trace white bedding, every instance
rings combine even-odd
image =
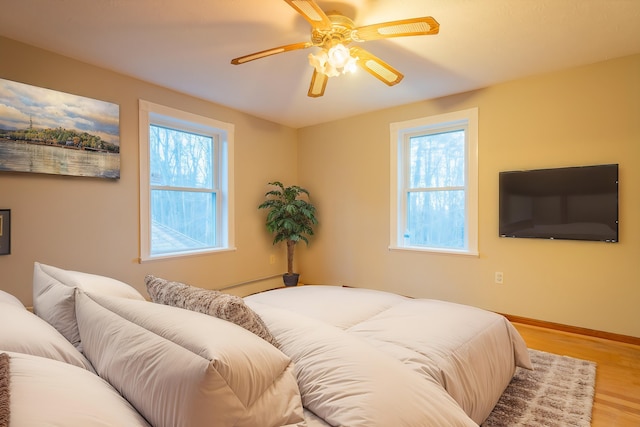
[[[146,420],[111,385],[90,371],[64,362],[34,355],[0,350],[0,353],[7,353],[10,358],[10,391],[9,396],[10,426],[21,427],[39,426],[56,427],[150,427]]]
[[[263,339],[235,324],[204,314],[165,305],[131,299],[89,294],[79,290],[75,296],[77,327],[86,355],[99,375],[111,383],[154,427],[285,427],[304,427],[301,399],[290,358]]]
[[[23,353],[44,357],[75,365],[93,372],[93,368],[90,362],[52,326],[26,309],[20,301],[12,295],[0,290],[0,329],[0,350]]]
[[[512,325],[502,316],[472,307],[435,300],[415,299],[373,290],[327,286],[303,286],[276,290],[245,297],[246,303],[261,316],[277,339],[283,351],[294,360],[304,406],[330,425],[364,426],[413,425],[480,425],[489,414],[512,377],[516,366],[531,367],[525,343]]]

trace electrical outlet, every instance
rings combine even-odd
[[[504,282],[503,272],[495,272],[495,283],[498,284],[503,284]]]
[[[269,262],[271,265],[275,264],[276,257],[272,253],[269,258]]]

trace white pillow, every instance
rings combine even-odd
[[[70,342],[82,352],[75,316],[75,289],[81,289],[89,293],[100,294],[132,299],[146,300],[134,287],[112,278],[91,274],[63,269],[35,262],[34,267],[33,288],[34,312],[53,326]]]
[[[25,308],[25,307],[19,299],[13,295],[6,292],[0,290],[0,304],[8,304],[15,305],[20,307]]]
[[[9,355],[9,363],[10,391],[9,395],[10,421],[12,426],[88,427],[89,426],[116,427],[150,427],[144,418],[108,383],[93,373],[65,363],[32,355],[10,352],[1,352]]]
[[[0,350],[24,353],[53,359],[87,369],[93,372],[93,368],[88,360],[52,326],[29,311],[21,304],[17,304],[9,299],[0,298],[0,346]]]
[[[79,330],[85,353],[100,376],[108,381],[155,427],[203,427],[207,426],[262,427],[279,427],[289,425],[304,425],[302,403],[291,360],[272,345],[238,325],[204,314],[156,303],[88,294],[79,290],[76,295],[76,311]]]

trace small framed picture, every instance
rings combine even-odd
[[[0,209],[0,255],[6,255],[10,254],[10,227],[11,225],[10,210]]]

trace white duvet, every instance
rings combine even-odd
[[[294,361],[304,407],[332,426],[435,426],[474,425],[482,423],[489,414],[512,377],[516,366],[531,368],[525,343],[512,325],[502,316],[473,307],[434,300],[412,299],[389,293],[364,289],[327,286],[304,286],[270,291],[246,297],[246,303],[261,316],[277,339],[283,351]],[[310,425],[321,425],[320,421],[309,415]]]

